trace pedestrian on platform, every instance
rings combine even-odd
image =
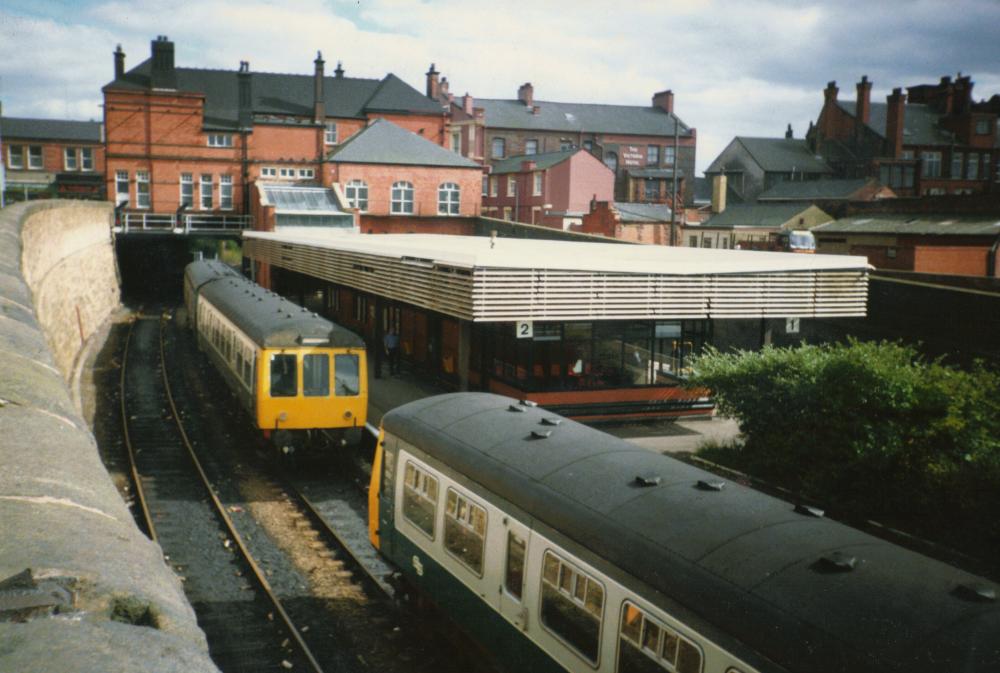
[[[397,374],[399,369],[399,355],[400,339],[395,327],[391,327],[384,337],[384,343],[385,351],[388,357],[390,368],[390,375]]]

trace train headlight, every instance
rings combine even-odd
[[[352,418],[353,415],[351,411],[350,410],[346,410],[348,411],[345,411],[344,416],[345,419],[349,419]]]

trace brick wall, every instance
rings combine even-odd
[[[438,212],[438,187],[444,183],[456,183],[460,189],[460,216],[477,216],[480,212],[482,171],[478,168],[442,168],[438,167],[372,164],[329,163],[325,169],[324,184],[338,183],[343,187],[352,180],[362,180],[368,185],[368,215],[389,215],[392,184],[398,181],[407,181],[414,185],[414,216],[436,216]]]

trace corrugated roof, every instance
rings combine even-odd
[[[344,77],[324,77],[324,101],[326,116],[342,118],[364,118],[367,111],[431,114],[442,114],[440,106],[390,72],[382,80]],[[311,117],[313,112],[314,90],[314,75],[251,72],[252,110],[255,115],[280,117],[286,115]],[[185,68],[176,68],[177,86],[179,91],[205,94],[205,121],[207,126],[236,127],[238,117],[238,75],[237,71]],[[147,59],[121,77],[106,85],[106,89],[144,90],[150,86],[151,60]]]
[[[89,142],[98,143],[102,142],[101,122],[9,117],[2,117],[0,121],[0,136],[5,139],[48,140],[61,140],[79,142]]]
[[[533,101],[538,111],[534,112],[519,100],[493,99],[475,99],[475,106],[484,110],[487,127],[526,130],[549,130],[573,133],[616,133],[644,135],[672,136],[677,122],[679,135],[686,137],[691,136],[691,129],[674,115],[666,113],[662,108],[619,105],[611,105]]]
[[[482,169],[479,164],[420,136],[404,129],[384,119],[377,119],[371,124],[348,139],[328,155],[328,160],[333,162],[350,163],[411,165]]]
[[[802,181],[783,181],[758,196],[758,201],[779,200],[787,201],[800,200],[806,201],[823,199],[828,200],[845,200],[867,185],[869,180],[865,178],[857,179],[825,179]]]
[[[493,164],[492,173],[497,174],[515,173],[521,171],[521,164],[525,161],[533,161],[536,165],[535,170],[544,170],[563,162],[578,152],[586,152],[582,149],[570,149],[560,151],[529,155],[519,155],[500,160]]]
[[[735,140],[741,144],[752,158],[764,171],[773,172],[832,173],[830,166],[822,159],[810,151],[804,139],[744,137],[737,136]]]
[[[931,107],[925,104],[913,104],[907,103],[904,107],[904,121],[903,140],[904,144],[936,145],[949,145],[955,141],[955,135],[939,127],[940,114]],[[886,130],[888,107],[888,103],[871,103],[869,121],[867,126],[881,136],[886,138]],[[837,101],[838,106],[851,116],[855,116],[856,106],[855,101]]]
[[[708,227],[778,227],[804,213],[811,205],[799,203],[749,203],[732,205],[726,208],[722,213],[714,214],[700,226]]]
[[[657,203],[614,202],[614,208],[618,211],[622,222],[641,223],[656,223],[669,222],[671,218],[671,209],[667,204]]]
[[[895,215],[879,214],[877,215],[860,215],[837,220],[817,226],[812,230],[817,234],[895,234],[995,236],[1000,235],[1000,217],[965,217],[950,215]]]

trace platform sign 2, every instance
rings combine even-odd
[[[790,317],[786,319],[786,334],[795,334],[799,333],[800,323],[800,318],[796,317]]]
[[[529,320],[516,322],[516,335],[518,339],[525,338],[529,339],[534,337],[533,322]]]

